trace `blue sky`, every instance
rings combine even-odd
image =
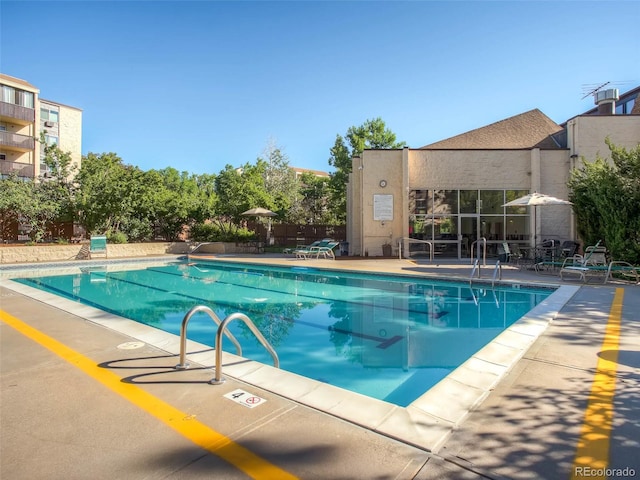
[[[83,153],[116,152],[125,162],[144,169],[172,167],[194,173],[218,173],[227,164],[236,166],[255,161],[271,140],[283,150],[292,166],[330,171],[328,161],[336,136],[379,116],[399,139],[416,148],[538,107],[558,124],[593,107],[592,98],[582,99],[586,86],[609,81],[623,92],[640,84],[640,32],[640,9],[636,1],[446,1],[353,1],[224,2],[220,1],[0,1],[0,72],[26,80],[38,87],[43,98],[83,109]]]

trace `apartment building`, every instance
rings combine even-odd
[[[70,152],[73,163],[79,168],[81,161],[82,117],[80,109],[42,98],[38,88],[24,80],[0,73],[0,174],[3,178],[16,173],[20,178],[28,179],[47,178],[47,167],[42,162],[44,155],[44,146],[38,141],[43,131],[47,144],[57,144],[63,152]]]

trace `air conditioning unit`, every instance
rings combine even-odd
[[[45,124],[44,122],[45,127],[52,127],[54,126],[54,122],[49,121],[45,121]]]

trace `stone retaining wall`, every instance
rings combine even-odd
[[[88,259],[89,243],[62,245],[0,246],[0,264],[45,262]],[[185,254],[190,252],[189,244],[184,242],[159,242],[157,243],[107,244],[107,258],[120,258],[133,257],[156,256],[167,254]],[[104,258],[103,254],[94,258]]]

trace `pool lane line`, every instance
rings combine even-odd
[[[584,478],[583,469],[598,470],[604,473],[609,463],[610,440],[612,429],[614,409],[613,404],[615,393],[618,354],[624,289],[616,288],[607,323],[601,350],[611,352],[613,357],[606,358],[599,356],[586,410],[570,479],[575,480]],[[606,479],[606,475],[591,477]]]
[[[87,357],[0,309],[0,320],[26,337],[34,341],[74,366],[133,404],[152,415],[197,445],[226,461],[256,480],[268,479],[297,480],[296,476],[272,464],[218,432],[194,419],[192,415],[185,413],[154,396],[137,386],[122,382],[119,376],[108,370],[100,367]]]

